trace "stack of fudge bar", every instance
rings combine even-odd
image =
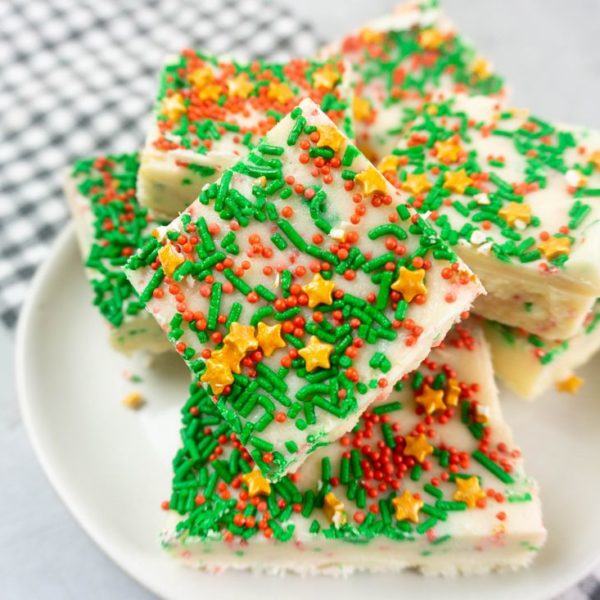
[[[190,49],[166,60],[161,73],[151,127],[141,153],[80,160],[69,173],[66,187],[96,305],[109,324],[111,344],[119,351],[159,354],[170,348],[181,355],[193,375],[188,398],[181,401],[181,446],[173,460],[172,491],[163,506],[167,516],[162,545],[185,564],[217,572],[227,568],[333,574],[413,568],[432,574],[476,573],[527,566],[545,541],[537,484],[524,471],[522,457],[502,416],[493,374],[526,399],[543,394],[551,384],[574,393],[582,382],[572,372],[600,347],[600,277],[599,220],[593,197],[600,195],[600,135],[579,128],[554,125],[509,105],[503,81],[431,2],[406,5],[324,49],[314,60],[296,59],[282,65],[261,61],[244,64]]]

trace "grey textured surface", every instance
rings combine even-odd
[[[14,334],[0,328],[0,567],[0,597],[10,599],[60,600],[64,599],[147,598],[152,597],[110,561],[79,528],[50,487],[36,461],[20,422],[13,380],[13,355]],[[530,107],[542,116],[557,120],[599,127],[598,90],[600,83],[600,54],[597,49],[597,41],[600,37],[600,2],[591,0],[445,0],[444,5],[448,14],[505,76],[514,90],[514,100],[517,105]],[[328,39],[334,31],[345,31],[357,26],[368,16],[383,13],[395,1],[318,0],[279,0],[314,24],[322,39]],[[585,598],[583,591],[571,591],[565,598]]]

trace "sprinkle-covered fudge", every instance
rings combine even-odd
[[[139,178],[139,196],[141,204],[160,214],[175,217],[196,198],[202,186],[219,178],[225,169],[233,165],[258,143],[262,136],[297,105],[302,98],[311,97],[346,133],[351,134],[351,119],[344,89],[343,65],[335,59],[318,63],[298,58],[283,64],[272,64],[261,61],[245,64],[224,60],[192,50],[185,50],[179,55],[168,59],[162,71],[152,122],[142,154]]]
[[[80,160],[67,172],[65,180],[65,192],[73,217],[77,235],[86,270],[94,295],[94,303],[110,327],[109,340],[116,350],[128,354],[137,351],[157,353],[170,349],[170,345],[156,323],[144,309],[122,269],[129,257],[150,238],[150,229],[165,223],[149,218],[146,209],[138,204],[136,196],[136,180],[139,166],[137,154],[120,154]]]
[[[485,331],[491,346],[495,373],[507,386],[525,399],[533,399],[538,397],[554,384],[558,391],[575,394],[583,383],[583,379],[574,374],[575,369],[585,364],[600,348],[600,301],[597,301],[585,320],[582,332],[567,340],[555,341],[545,340],[521,329],[490,321],[486,322]]]
[[[412,196],[410,203],[421,212],[480,278],[488,294],[475,304],[474,311],[489,319],[521,328],[547,339],[566,339],[579,332],[600,291],[600,206],[597,199],[600,194],[600,133],[555,126],[522,110],[503,108],[487,97],[464,97],[428,104],[405,133],[399,146],[379,163],[379,168],[392,183]]]
[[[393,150],[400,139],[404,124],[414,116],[414,112],[425,100],[455,93],[490,95],[501,99],[505,94],[503,80],[494,73],[490,63],[479,55],[439,10],[436,2],[427,2],[402,4],[391,14],[372,22],[359,31],[326,48],[320,55],[340,57],[348,63],[350,88],[353,96],[352,105],[353,122],[357,145],[371,160],[376,161]]]
[[[403,193],[391,186],[311,99],[306,99],[268,133],[261,144],[218,181],[204,188],[198,200],[128,262],[128,276],[142,299],[199,378],[203,395],[215,397],[217,406],[265,475],[273,481],[299,466],[310,453],[351,429],[369,404],[390,394],[394,382],[419,364],[482,290],[473,273],[436,237],[432,229],[403,203]]]
[[[441,346],[433,351],[418,370],[400,380],[389,397],[373,404],[349,433],[309,457],[298,472],[274,484],[263,478],[238,436],[221,417],[214,405],[193,384],[189,400],[183,408],[182,447],[175,456],[171,498],[162,507],[170,510],[162,543],[170,554],[187,565],[216,572],[230,568],[272,572],[345,574],[360,570],[383,572],[415,567],[427,574],[479,573],[523,567],[531,561],[545,539],[537,486],[524,472],[522,459],[500,411],[488,350],[479,327],[457,325]]]

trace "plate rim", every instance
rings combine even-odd
[[[108,539],[102,533],[101,529],[89,519],[73,497],[68,485],[59,474],[52,460],[46,458],[43,443],[33,419],[26,378],[26,350],[31,321],[38,302],[39,292],[46,285],[49,274],[56,266],[57,257],[67,252],[68,245],[76,242],[73,222],[68,222],[61,230],[52,244],[45,259],[38,268],[29,285],[26,298],[20,312],[15,335],[15,380],[18,404],[22,422],[30,444],[48,482],[67,510],[78,525],[98,548],[120,569],[145,590],[163,597],[170,597],[169,592],[153,579],[149,579]],[[566,578],[564,584],[553,592],[553,596],[559,596],[568,590],[575,587],[589,576],[596,567],[600,566],[600,546],[597,555],[586,561],[581,561],[580,566],[572,570],[572,575]]]

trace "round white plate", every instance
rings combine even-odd
[[[597,502],[600,495],[600,402],[596,396],[600,385],[599,359],[582,371],[587,383],[575,398],[553,393],[533,404],[522,403],[502,391],[505,414],[525,455],[528,471],[540,481],[549,540],[531,569],[517,573],[452,579],[426,578],[413,573],[382,576],[359,575],[345,579],[253,576],[245,573],[227,573],[217,576],[186,570],[167,557],[160,548],[158,535],[164,515],[159,503],[169,495],[170,459],[176,447],[178,435],[178,408],[186,399],[187,370],[175,355],[151,369],[120,356],[108,346],[104,324],[91,304],[91,294],[85,280],[72,228],[68,228],[61,236],[31,288],[29,300],[23,312],[17,339],[17,376],[23,416],[37,455],[54,487],[85,530],[123,569],[152,591],[165,598],[257,599],[364,598],[418,597],[453,599],[546,599],[554,596],[589,573],[600,557],[600,519]],[[149,402],[140,412],[129,411],[120,404],[120,398],[133,389],[140,390]],[[128,382],[123,373],[133,372],[144,377],[140,385]]]

